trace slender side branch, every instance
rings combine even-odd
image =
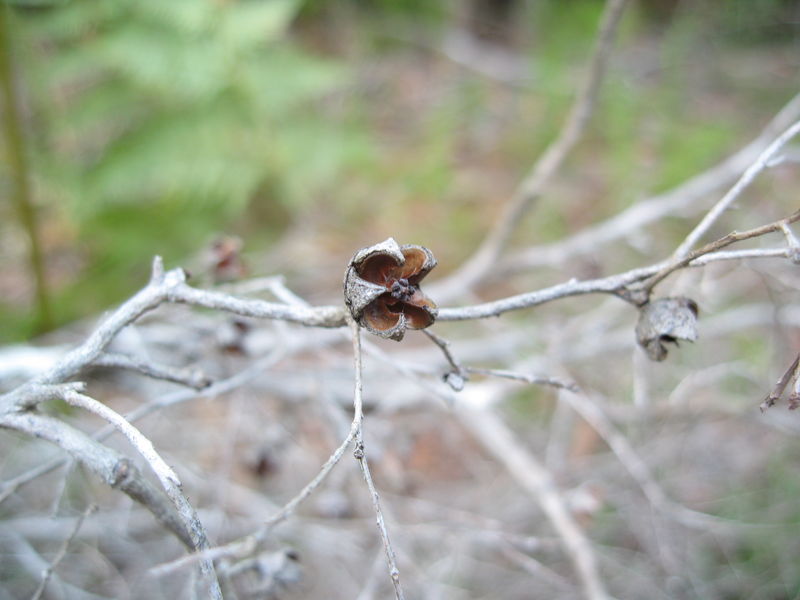
[[[334,451],[314,478],[296,495],[271,517],[265,523],[257,532],[224,545],[210,548],[199,553],[188,555],[151,569],[150,574],[157,577],[169,575],[177,570],[188,566],[202,559],[214,561],[223,558],[242,558],[252,554],[267,537],[274,527],[294,514],[295,510],[319,487],[342,457],[354,439],[356,431],[360,426],[363,415],[360,411],[354,417],[349,433],[343,441]]]
[[[498,277],[544,265],[560,264],[574,256],[585,253],[596,253],[599,246],[627,236],[669,215],[680,215],[702,205],[702,200],[722,187],[730,184],[755,161],[768,145],[800,116],[800,93],[789,101],[751,142],[718,164],[686,181],[669,191],[638,201],[622,212],[557,242],[527,247],[511,254],[502,260],[492,275]],[[432,297],[440,297],[433,291]]]
[[[60,397],[71,405],[87,410],[99,416],[120,431],[146,460],[155,473],[183,523],[182,530],[188,533],[191,549],[202,550],[208,547],[206,532],[195,511],[181,490],[181,484],[177,475],[164,461],[156,451],[151,441],[119,414],[96,400],[80,393],[81,383],[73,383],[60,386],[50,385],[40,386],[53,397]],[[10,412],[3,416],[0,424],[53,441],[99,473],[103,470],[96,462],[96,454],[106,452],[106,448],[81,433],[71,431],[68,425],[52,419],[36,421],[42,417],[31,410],[23,413]],[[211,598],[222,598],[218,582],[211,561],[201,561],[200,569]],[[120,465],[130,465],[129,461],[119,462],[113,468],[107,481],[114,487],[121,474],[113,472]],[[45,431],[38,429],[49,425],[50,437],[45,437]],[[43,391],[37,395],[44,401],[45,396]],[[82,453],[92,453],[88,458]]]
[[[215,382],[209,387],[202,390],[183,390],[163,396],[156,401],[145,404],[124,415],[125,419],[132,423],[137,421],[160,409],[201,397],[213,397],[227,393],[263,374],[265,369],[279,361],[286,353],[285,348],[281,347],[276,349],[265,357],[256,361],[249,367],[235,374],[229,378]],[[3,483],[0,489],[0,504],[22,486],[48,473],[64,464],[68,459],[56,458],[21,474]],[[103,441],[116,430],[113,426],[109,425],[92,434],[92,440]],[[36,400],[41,401],[54,397],[54,391]],[[64,386],[77,386],[69,389],[84,389],[78,384],[60,384]],[[37,386],[33,389],[46,389],[48,386]],[[54,388],[59,386],[49,386]]]
[[[8,413],[0,415],[0,427],[11,429],[48,441],[60,447],[75,459],[99,476],[110,487],[122,491],[149,510],[161,524],[178,537],[189,550],[195,548],[192,536],[183,522],[175,516],[174,512],[164,497],[151,485],[147,482],[134,464],[117,452],[93,440],[82,432],[55,418],[29,411]]]
[[[97,509],[96,505],[90,504],[77,520],[70,534],[63,542],[52,561],[43,572],[42,579],[34,593],[31,597],[31,600],[39,600],[42,596],[51,577],[55,569],[61,561],[66,555],[69,545],[78,533],[86,518]]]
[[[161,304],[167,302],[182,303],[216,309],[250,317],[282,320],[317,327],[340,327],[345,325],[343,308],[332,306],[309,307],[303,306],[291,306],[254,299],[243,299],[219,292],[199,290],[186,284],[186,274],[181,268],[164,272],[162,258],[156,257],[153,262],[151,279],[147,286],[119,307],[100,324],[85,342],[69,353],[56,365],[35,379],[31,384],[54,383],[65,381],[77,375],[82,369],[98,360],[109,344],[122,329]]]
[[[234,313],[243,316],[279,320],[302,324],[308,326],[333,328],[345,326],[345,313],[343,308],[336,306],[317,306],[311,307],[300,305],[290,305],[273,303],[257,299],[242,299],[221,292],[197,289],[187,285],[181,285],[169,290],[167,299],[172,302],[182,303]]]
[[[613,41],[626,4],[628,0],[607,0],[601,20],[598,35],[585,79],[577,95],[559,135],[547,148],[513,193],[497,221],[475,253],[453,274],[444,282],[440,282],[438,286],[446,288],[455,286],[460,290],[469,289],[487,273],[496,262],[521,218],[548,185],[582,135],[595,107],[601,83],[604,77]]]
[[[151,441],[132,425],[120,414],[94,399],[74,391],[67,391],[61,397],[71,405],[94,413],[112,425],[127,438],[134,447],[145,459],[151,467],[164,488],[169,492],[180,488],[181,483],[177,475],[172,468],[168,466],[155,449]]]
[[[769,224],[765,225],[742,232],[732,232],[723,237],[689,253],[681,258],[675,260],[661,269],[645,282],[642,289],[648,297],[655,286],[677,270],[687,266],[694,260],[704,255],[715,252],[734,243],[761,236],[772,232],[781,231],[790,224],[800,220],[800,209],[789,216]]]
[[[108,422],[124,435],[149,464],[155,473],[186,526],[191,535],[194,549],[201,552],[209,547],[206,531],[195,510],[181,490],[181,482],[172,468],[168,466],[155,449],[151,441],[121,415],[94,399],[75,392],[67,392],[63,398],[71,405],[93,412]],[[200,569],[212,598],[222,598],[212,561],[200,560]]]
[[[666,261],[652,265],[601,278],[581,281],[573,280],[538,290],[475,305],[455,308],[440,308],[437,321],[470,320],[498,316],[506,312],[528,308],[563,298],[596,293],[615,294],[635,304],[640,304],[645,301],[653,286],[675,271],[687,267],[702,266],[711,262],[749,258],[772,258],[776,257],[793,258],[792,249],[745,250],[734,252],[717,252],[730,244],[781,230],[784,226],[800,220],[800,210],[779,221],[743,232],[733,232],[693,252],[682,260],[671,262]],[[629,290],[633,283],[646,282],[642,290]],[[638,292],[632,295],[625,292],[631,291]]]
[[[103,353],[90,366],[124,369],[138,372],[148,377],[180,384],[199,390],[208,387],[213,380],[197,369],[181,369],[160,365],[153,364],[144,360],[116,353]]]
[[[370,493],[376,517],[376,523],[380,532],[389,567],[390,576],[394,587],[395,595],[397,600],[404,600],[404,596],[400,581],[400,573],[398,568],[394,551],[391,544],[380,504],[380,499],[371,476],[368,463],[364,449],[362,434],[361,419],[357,415],[363,415],[362,351],[360,333],[360,327],[353,319],[348,319],[351,327],[353,343],[355,380],[354,393],[354,410],[358,424],[355,428],[355,446],[354,455],[360,466],[366,483]]]
[[[573,280],[531,292],[516,295],[485,303],[456,308],[440,308],[437,318],[438,321],[446,321],[480,319],[500,315],[506,312],[532,307],[561,298],[594,293],[616,293],[632,283],[645,279],[658,271],[661,265],[652,266],[636,269],[620,274],[598,279],[581,281]]]
[[[491,369],[468,366],[464,368],[470,373],[487,376],[496,377],[514,380],[536,385],[544,385],[567,390],[577,393],[579,389],[578,385],[574,382],[551,377],[533,375],[498,369]]]
[[[559,535],[582,586],[586,598],[590,600],[604,600],[608,597],[598,571],[595,556],[589,541],[568,510],[549,471],[516,441],[512,433],[497,415],[490,409],[465,408],[457,411],[457,415],[474,436],[495,459],[505,466],[511,476],[537,501]]]
[[[673,259],[679,259],[684,258],[690,254],[691,249],[697,242],[710,228],[752,182],[760,172],[764,170],[774,155],[790,140],[800,132],[800,120],[793,124],[768,146],[750,166],[735,184],[715,206],[711,209],[674,252]]]
[[[800,376],[800,355],[799,353],[789,367],[779,379],[774,387],[767,396],[765,400],[761,403],[760,408],[762,413],[768,408],[774,405],[780,399],[789,383],[793,380],[797,381]],[[790,409],[797,408],[796,398],[793,403],[791,395],[789,405]]]
[[[451,367],[450,371],[444,374],[443,379],[454,391],[461,391],[469,378],[467,370],[456,360],[449,347],[451,343],[427,329],[421,330],[442,352],[445,358]]]

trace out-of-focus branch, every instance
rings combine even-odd
[[[176,535],[187,548],[192,549],[194,545],[191,535],[184,523],[177,518],[174,511],[164,497],[144,479],[136,466],[129,460],[117,452],[97,442],[61,420],[32,411],[0,413],[0,427],[11,429],[48,441],[60,447],[75,459],[97,475],[108,485],[125,493],[150,511],[163,526]]]
[[[720,217],[752,182],[760,172],[766,168],[769,162],[784,145],[800,132],[800,120],[793,124],[768,146],[748,168],[734,185],[705,216],[673,253],[673,259],[681,259],[687,257],[690,253],[691,249],[697,242],[713,225]]]
[[[256,299],[238,298],[221,292],[198,290],[186,284],[186,274],[181,268],[164,272],[162,258],[156,257],[153,262],[152,276],[148,285],[122,305],[103,321],[84,343],[69,353],[53,367],[35,379],[32,383],[56,383],[68,380],[78,374],[82,369],[98,360],[109,344],[120,330],[159,305],[167,302],[187,304],[220,310],[244,316],[285,321],[319,327],[340,327],[345,324],[343,308],[331,306],[307,307],[272,303]]]
[[[397,600],[405,600],[400,580],[400,572],[397,566],[396,557],[388,535],[378,493],[373,482],[366,456],[362,434],[363,405],[362,358],[361,336],[360,327],[354,320],[348,318],[351,328],[353,344],[355,381],[354,390],[354,421],[353,425],[355,445],[354,455],[360,466],[370,494],[376,517],[376,521],[382,540],[388,563],[390,576]]]
[[[780,399],[789,383],[793,380],[800,381],[800,355],[799,353],[789,367],[778,380],[775,386],[770,392],[760,406],[760,410],[763,412],[768,408],[772,406]],[[789,403],[790,410],[797,408],[800,397],[800,393],[796,389],[793,394],[790,394]]]
[[[742,232],[732,232],[723,237],[689,253],[681,258],[677,258],[662,268],[645,282],[642,288],[648,298],[655,286],[677,270],[687,266],[695,259],[715,252],[734,243],[761,236],[766,234],[784,230],[790,224],[800,220],[800,210],[783,219]]]
[[[146,460],[158,478],[182,522],[182,532],[188,533],[191,549],[201,551],[209,547],[205,530],[195,511],[181,490],[181,483],[176,473],[167,465],[156,451],[151,441],[119,414],[96,400],[80,393],[83,384],[72,383],[64,385],[44,385],[42,392],[37,392],[36,385],[31,386],[31,396],[40,401],[59,397],[72,405],[89,411],[101,417],[119,430]],[[41,425],[48,424],[52,434],[48,438],[36,426],[34,407],[28,398],[24,413],[14,409],[0,416],[0,425],[52,441],[103,476],[102,468],[98,463],[97,454],[111,451],[83,434],[73,430],[67,425],[54,420],[37,422]],[[222,598],[212,563],[206,560],[200,562],[200,569],[209,594],[214,598]],[[118,465],[130,464],[128,460],[124,463],[118,460]],[[107,483],[113,481],[106,478]],[[66,432],[72,433],[71,438]]]
[[[608,597],[598,571],[595,555],[589,541],[568,510],[549,471],[515,439],[511,431],[491,409],[466,407],[457,411],[458,417],[487,451],[506,468],[515,481],[534,497],[558,533],[582,586],[585,597],[590,600],[600,600]]]
[[[44,571],[39,585],[31,597],[31,600],[38,600],[42,597],[54,570],[65,556],[69,545],[78,533],[86,518],[97,509],[97,505],[91,504],[80,516],[77,520],[70,535],[66,538],[58,550],[52,561]]]
[[[348,434],[323,465],[315,477],[297,494],[277,512],[271,516],[257,532],[219,547],[210,548],[200,553],[187,556],[151,569],[151,574],[158,577],[167,575],[178,569],[188,566],[201,559],[216,560],[224,558],[243,558],[254,553],[266,539],[274,527],[291,516],[300,504],[312,494],[327,477],[356,437],[361,428],[363,420],[363,391],[361,345],[360,334],[357,323],[348,318],[352,330],[355,359],[355,382],[353,418]]]
[[[104,353],[93,362],[91,366],[129,370],[138,372],[148,377],[176,383],[196,389],[202,389],[211,385],[212,380],[201,372],[195,369],[177,369],[162,365],[156,365],[144,360],[115,353]]]
[[[28,251],[30,267],[34,277],[36,300],[38,312],[38,326],[42,331],[52,327],[52,317],[43,252],[41,246],[38,221],[31,188],[30,171],[25,136],[22,126],[23,121],[16,76],[13,63],[14,54],[11,42],[10,7],[5,3],[0,8],[0,86],[4,139],[6,147],[5,158],[9,165],[13,182],[13,192],[12,197],[23,229],[28,237],[29,247]]]
[[[468,366],[464,368],[467,372],[485,376],[496,377],[518,381],[534,385],[541,385],[564,389],[577,393],[580,390],[575,382],[563,380],[558,378],[546,376],[535,375],[499,369],[490,369]]]
[[[717,251],[731,244],[781,230],[785,226],[800,219],[800,210],[785,218],[766,225],[742,232],[733,232],[693,252],[683,259],[671,262],[664,262],[606,277],[583,281],[573,280],[538,290],[479,304],[456,308],[440,308],[437,320],[444,321],[479,319],[500,315],[506,312],[528,308],[563,298],[596,293],[616,294],[637,304],[645,302],[653,286],[677,270],[687,267],[704,265],[714,261],[750,258],[794,257],[791,249],[763,251],[753,250],[724,253]],[[642,290],[631,290],[632,284],[646,281]],[[627,292],[634,292],[633,297]]]
[[[618,214],[560,241],[545,245],[533,246],[511,253],[501,261],[492,273],[492,277],[502,277],[514,272],[524,271],[537,266],[559,264],[581,253],[595,253],[601,245],[634,234],[643,228],[669,215],[679,215],[691,209],[699,209],[701,200],[730,183],[757,160],[759,155],[788,127],[800,116],[800,94],[798,94],[779,112],[753,141],[720,163],[669,191],[637,202]]]
[[[215,397],[229,392],[251,381],[262,374],[266,368],[278,362],[285,354],[285,348],[281,347],[261,359],[255,361],[252,365],[228,378],[217,381],[207,388],[200,390],[181,390],[164,396],[155,401],[143,405],[126,414],[124,418],[133,423],[159,410],[194,399],[202,397]],[[44,475],[65,464],[66,460],[62,458],[56,458],[4,482],[0,490],[0,504],[22,486]],[[99,441],[106,439],[115,429],[109,425],[93,434],[92,439]],[[36,401],[43,401],[53,396],[51,391],[47,395]],[[34,389],[46,389],[47,386],[38,386]]]
[[[607,0],[601,20],[598,35],[585,79],[577,95],[558,137],[550,144],[518,186],[503,209],[498,219],[474,254],[463,263],[452,275],[437,284],[437,293],[444,297],[452,297],[452,288],[462,293],[471,288],[487,274],[495,264],[522,217],[536,199],[541,195],[582,135],[594,109],[618,25],[628,0]]]
[[[636,452],[628,440],[615,426],[599,406],[586,395],[578,393],[562,393],[559,397],[581,416],[603,438],[632,477],[637,483],[653,507],[686,526],[693,527],[705,527],[718,523],[713,516],[691,510],[670,498],[656,481],[649,468]]]

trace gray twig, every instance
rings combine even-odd
[[[42,596],[51,577],[55,569],[61,561],[66,555],[69,545],[78,533],[86,518],[97,509],[96,505],[90,504],[79,517],[76,521],[72,531],[66,539],[64,540],[50,564],[44,570],[39,585],[31,597],[31,600],[39,600]]]
[[[681,259],[690,255],[691,249],[752,182],[760,172],[766,168],[771,158],[790,140],[800,132],[800,121],[796,121],[771,143],[747,169],[734,185],[705,216],[678,247],[673,254],[673,259]]]
[[[791,253],[787,250],[766,252],[743,251],[736,253],[718,253],[717,251],[733,243],[781,230],[782,226],[800,220],[800,210],[790,216],[772,223],[743,232],[733,232],[693,252],[684,258],[672,262],[666,261],[649,266],[634,269],[614,275],[590,280],[572,280],[545,288],[479,304],[456,308],[439,308],[438,321],[449,321],[479,319],[500,315],[506,312],[528,308],[563,298],[581,295],[600,293],[620,295],[633,284],[648,280],[640,296],[644,301],[653,286],[675,271],[687,267],[704,265],[717,260],[730,260],[746,258],[788,257]]]
[[[380,499],[371,476],[363,442],[361,425],[363,412],[362,353],[359,325],[354,320],[349,320],[351,326],[353,341],[355,382],[354,391],[354,406],[355,446],[354,455],[360,466],[364,478],[370,493],[374,510],[376,515],[376,523],[379,529],[389,567],[390,576],[393,584],[397,600],[404,600],[404,596],[400,582],[400,573],[396,563],[396,557],[390,541],[380,503]]]
[[[99,443],[80,431],[58,419],[31,411],[5,413],[0,416],[0,426],[19,431],[55,444],[100,477],[110,487],[122,491],[149,510],[167,529],[176,535],[187,548],[194,549],[194,544],[190,533],[183,522],[176,517],[170,505],[159,491],[148,483],[133,463],[117,452]]]
[[[487,376],[497,377],[524,382],[529,384],[550,386],[575,392],[579,391],[578,385],[574,382],[546,376],[540,376],[499,369],[491,369],[468,366],[464,368],[470,373]]]
[[[584,132],[595,107],[599,91],[606,69],[611,49],[627,0],[607,0],[600,24],[597,38],[585,78],[558,136],[547,148],[520,183],[507,203],[498,219],[474,254],[445,281],[439,283],[440,288],[456,288],[462,292],[471,288],[492,268],[522,217],[532,204],[544,191]]]
[[[675,259],[662,268],[645,282],[642,289],[647,299],[655,286],[674,272],[689,265],[693,260],[705,255],[715,252],[734,243],[757,237],[778,231],[782,231],[790,224],[800,220],[800,209],[789,216],[769,224],[741,232],[732,232],[681,257]],[[800,123],[798,123],[798,131],[800,131]]]
[[[602,245],[628,236],[669,215],[682,215],[703,205],[702,200],[723,187],[730,184],[755,161],[768,145],[800,116],[800,94],[796,94],[771,120],[754,140],[718,164],[682,183],[671,190],[636,202],[622,212],[559,241],[548,244],[530,246],[509,254],[491,274],[492,278],[508,276],[509,273],[527,270],[537,266],[560,264],[579,254],[596,253]]]
[[[537,501],[559,535],[583,588],[585,597],[590,600],[604,600],[608,597],[598,571],[595,556],[589,541],[567,508],[550,472],[514,438],[513,434],[497,415],[489,408],[465,408],[456,412],[460,419],[487,451],[506,468],[511,476]]]
[[[103,353],[92,362],[91,366],[122,369],[136,371],[148,377],[172,382],[196,389],[202,389],[211,385],[212,380],[197,369],[179,369],[161,365],[155,365],[144,360],[116,353]]]

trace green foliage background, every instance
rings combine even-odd
[[[13,2],[11,40],[22,98],[36,203],[40,213],[58,324],[96,313],[132,294],[146,279],[151,256],[162,253],[170,264],[187,263],[220,232],[241,235],[251,255],[263,254],[293,226],[306,227],[317,246],[333,248],[343,262],[356,247],[393,235],[406,242],[433,242],[443,272],[468,254],[529,165],[554,136],[571,101],[593,39],[602,2],[591,0],[541,0],[527,4],[519,22],[530,79],[522,91],[474,74],[415,42],[419,31],[436,40],[453,26],[456,2],[325,0],[34,0]],[[666,19],[653,8],[669,2],[638,2],[626,17],[615,55],[622,66],[611,71],[590,129],[555,186],[524,226],[525,243],[555,241],[652,193],[662,191],[705,169],[749,139],[797,89],[798,42],[797,3],[784,0],[728,0],[723,3],[704,0]],[[731,597],[785,597],[772,581],[800,582],[800,569],[793,559],[800,517],[796,509],[796,474],[783,469],[798,462],[792,455],[778,459],[758,487],[786,511],[779,524],[744,537],[731,555],[698,557],[699,570],[709,582],[721,581]],[[28,339],[36,332],[36,317],[26,298],[0,297],[0,344]],[[739,521],[759,521],[764,500],[733,488],[730,500],[709,509]],[[748,336],[732,346],[751,363],[766,362],[767,349]],[[0,202],[4,248],[24,247],[24,240],[12,239],[17,216]],[[28,271],[22,259],[0,270],[15,273],[4,286],[15,290]],[[796,209],[797,198],[774,189],[771,201]],[[574,273],[555,273],[557,281],[597,265],[577,264]],[[623,544],[621,533],[608,531],[609,544]],[[637,255],[612,258],[637,267]],[[670,249],[669,230],[656,241]],[[7,196],[9,185],[4,176],[0,189]]]
[[[329,118],[320,102],[348,84],[351,74],[342,61],[304,51],[285,36],[301,5],[297,0],[218,2],[202,0],[159,1],[82,0],[18,10],[12,29],[30,109],[37,199],[62,220],[76,244],[80,283],[60,288],[57,303],[61,321],[98,310],[130,290],[131,271],[144,275],[148,256],[159,252],[171,258],[188,256],[260,203],[260,240],[272,240],[285,224],[287,211],[312,200],[345,166],[355,164],[370,153],[367,137],[340,118]],[[28,333],[7,323],[2,338],[11,339]]]
[[[131,294],[144,280],[153,253],[184,264],[220,233],[241,235],[252,255],[265,251],[290,228],[317,213],[326,230],[312,232],[346,256],[358,244],[391,235],[410,240],[434,239],[443,265],[456,263],[468,253],[535,156],[553,138],[570,102],[593,39],[602,3],[594,0],[524,2],[518,23],[531,76],[524,90],[508,89],[448,62],[440,53],[419,50],[417,38],[438,39],[458,23],[460,3],[294,0],[15,0],[12,13],[11,41],[24,105],[28,141],[57,323],[93,314]],[[796,43],[784,0],[730,0],[723,11],[712,1],[698,2],[666,19],[651,8],[671,3],[645,0],[633,6],[617,45],[619,59],[635,64],[643,47],[649,48],[655,74],[631,79],[612,71],[588,136],[565,171],[571,193],[542,202],[525,235],[542,242],[557,239],[648,194],[670,187],[714,162],[750,134],[791,92],[792,79],[764,86],[753,70],[733,67],[743,53],[788,52]],[[23,300],[0,298],[0,342],[26,339],[36,331],[36,317]],[[631,168],[644,156],[651,157],[646,168]],[[718,96],[737,91],[720,109]],[[700,53],[708,58],[701,66],[693,59]]]

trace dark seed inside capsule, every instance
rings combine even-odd
[[[411,285],[406,278],[401,278],[396,280],[391,284],[390,289],[391,296],[397,300],[403,302],[407,301],[412,297],[416,290],[415,286]]]

